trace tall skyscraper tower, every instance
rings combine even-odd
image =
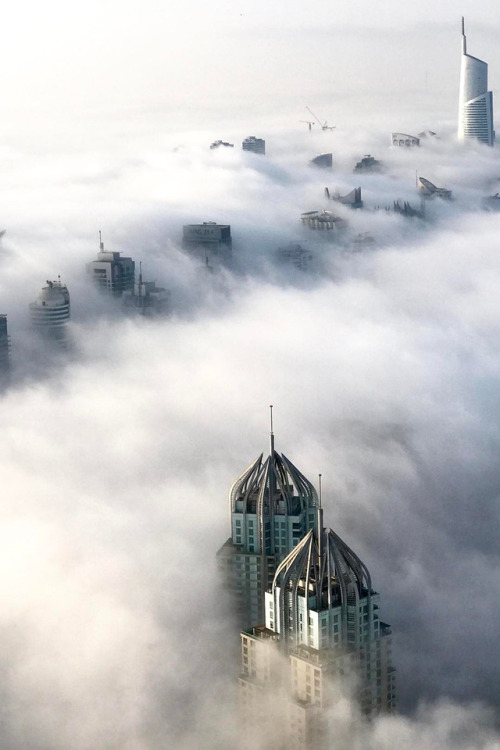
[[[286,738],[284,744],[297,750],[321,747],[327,742],[328,710],[338,695],[339,684],[353,690],[363,714],[370,716],[395,709],[394,669],[391,664],[391,629],[379,619],[380,595],[373,590],[370,574],[366,566],[334,531],[323,528],[322,509],[318,507],[315,527],[311,528],[277,568],[270,590],[265,594],[266,624],[242,631],[242,665],[239,683],[243,717],[248,732],[253,721],[265,722],[268,711],[270,723],[281,725]],[[255,706],[259,706],[260,717],[255,716]]]
[[[474,139],[493,147],[495,136],[493,120],[493,97],[492,92],[488,90],[488,65],[482,60],[467,54],[467,43],[465,33],[464,19],[462,16],[462,50],[459,99],[458,138],[462,141]]]
[[[120,252],[114,252],[105,251],[101,236],[101,232],[99,232],[99,251],[97,255],[97,259],[87,264],[86,269],[92,280],[100,290],[111,293],[115,296],[121,296],[125,290],[133,290],[135,281],[135,263],[131,257],[122,257]]]
[[[265,623],[264,595],[272,583],[278,565],[315,524],[317,500],[317,493],[312,485],[284,454],[276,452],[274,446],[274,435],[271,427],[270,454],[266,460],[260,455],[235,482],[230,492],[231,536],[217,553],[217,561],[226,587],[233,597],[235,612],[242,628]]]

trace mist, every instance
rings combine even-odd
[[[12,346],[12,382],[0,393],[2,506],[0,561],[0,612],[3,715],[0,743],[7,750],[210,748],[239,745],[267,750],[275,740],[259,731],[242,737],[235,710],[238,631],[216,575],[215,552],[229,535],[228,495],[232,482],[268,444],[268,404],[274,404],[276,444],[312,482],[322,473],[325,520],[366,563],[381,599],[382,618],[392,625],[400,714],[364,723],[347,693],[331,711],[332,742],[340,747],[489,750],[497,745],[494,712],[498,705],[495,625],[498,618],[499,370],[500,214],[484,211],[483,198],[499,192],[500,160],[498,148],[460,147],[455,140],[458,33],[442,7],[433,31],[431,11],[407,10],[390,30],[382,13],[356,19],[342,6],[337,24],[318,24],[297,5],[272,10],[218,3],[220,29],[201,8],[190,28],[186,9],[164,12],[154,3],[128,3],[114,25],[114,3],[66,12],[54,1],[43,18],[11,10],[8,44],[17,73],[6,84],[2,136],[0,273],[0,313],[7,314]],[[119,301],[105,298],[88,284],[84,267],[98,252],[100,229],[105,246],[142,262],[144,276],[172,290],[172,313],[155,321],[124,317]],[[28,307],[46,281],[59,275],[71,292],[70,348],[57,354],[40,345],[29,326]],[[206,221],[231,224],[234,265],[211,275],[181,248],[182,225]],[[498,21],[493,3],[476,3],[470,26],[474,51],[490,63],[492,81],[500,67],[494,33]],[[425,221],[384,210],[400,199],[420,208],[416,175],[453,190],[453,201],[428,200]],[[330,209],[347,223],[332,240],[300,224],[303,211]],[[314,256],[309,273],[277,262],[276,250],[298,242]],[[414,150],[391,147],[391,130],[418,133],[426,128],[440,135]],[[364,210],[355,211],[325,198],[324,188],[344,194],[361,185]],[[355,162],[369,152],[384,164],[380,174],[353,175]],[[266,138],[266,158],[241,152],[241,140],[251,134]],[[337,129],[307,131],[308,105]],[[333,152],[333,170],[313,169],[308,162],[324,152]],[[358,252],[355,238],[368,233],[374,244]],[[209,144],[220,137],[235,147],[210,151]],[[424,65],[410,66],[419,42],[418,55],[428,54]]]

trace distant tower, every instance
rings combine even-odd
[[[334,746],[333,737],[328,737],[328,710],[337,699],[336,685],[343,683],[355,692],[361,711],[368,716],[393,711],[396,703],[394,673],[391,661],[391,629],[380,620],[380,596],[373,588],[368,569],[352,550],[330,529],[323,528],[322,509],[318,507],[315,527],[308,532],[277,568],[272,585],[266,595],[266,624],[242,631],[242,665],[239,683],[243,720],[250,732],[252,723],[266,721],[267,706],[271,705],[269,721],[282,723],[286,746],[298,750],[304,750]],[[254,710],[257,700],[261,713],[256,718]],[[281,684],[281,697],[276,701],[277,689]],[[279,652],[286,660],[276,658]]]
[[[135,282],[133,290],[126,290],[123,294],[122,299],[125,310],[146,317],[153,317],[165,315],[170,312],[170,291],[161,287],[157,287],[155,281],[143,281],[142,270],[142,263],[139,263],[140,268],[138,280]]]
[[[101,232],[99,232],[99,251],[97,255],[97,259],[87,264],[86,269],[92,280],[100,290],[111,293],[115,296],[120,296],[126,290],[133,290],[135,279],[135,262],[129,257],[121,257],[121,252],[108,252],[104,250],[104,244],[101,237]]]
[[[189,254],[201,261],[208,266],[218,269],[223,265],[230,265],[232,258],[232,246],[231,229],[230,225],[220,225],[212,221],[199,224],[184,225],[183,230],[182,248],[190,253]]]
[[[226,587],[233,596],[235,612],[242,627],[265,623],[264,592],[271,586],[277,566],[315,524],[317,497],[314,487],[288,459],[274,450],[274,435],[271,431],[270,454],[266,460],[260,455],[235,482],[230,492],[231,536],[217,554],[217,562],[224,579]]]
[[[242,149],[245,151],[249,151],[258,154],[265,155],[265,140],[254,136],[248,136],[242,143]]]
[[[10,370],[10,339],[7,328],[7,315],[0,315],[0,385],[5,383],[8,379]]]
[[[463,141],[474,139],[493,147],[495,136],[493,118],[493,97],[492,92],[488,90],[488,65],[483,61],[467,53],[464,19],[462,16],[462,49],[460,83],[459,99],[458,140]]]
[[[47,281],[47,286],[43,287],[36,301],[29,305],[31,321],[33,328],[43,335],[58,343],[65,343],[66,339],[66,325],[70,318],[70,296],[66,285],[62,284],[60,278],[56,281]]]

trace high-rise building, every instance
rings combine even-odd
[[[270,454],[266,460],[260,455],[233,484],[230,492],[231,536],[217,554],[217,561],[226,587],[233,597],[235,614],[242,627],[265,623],[264,593],[272,584],[277,566],[315,524],[317,493],[312,485],[284,454],[280,454],[274,450],[274,436],[272,432]]]
[[[258,154],[265,155],[265,140],[254,136],[250,136],[242,141],[242,149],[245,151],[249,151]]]
[[[37,332],[58,343],[65,343],[66,339],[66,326],[70,318],[70,296],[66,285],[61,282],[59,277],[57,281],[47,281],[47,286],[43,287],[36,300],[29,305],[30,315],[32,326]]]
[[[92,280],[100,290],[111,293],[116,296],[120,296],[126,290],[133,290],[135,279],[135,263],[131,257],[122,257],[120,252],[109,252],[104,250],[104,244],[101,238],[101,234],[99,231],[100,244],[97,259],[87,264],[86,269]]]
[[[10,368],[10,338],[8,334],[7,323],[7,315],[0,315],[0,385],[5,383],[8,380]]]
[[[184,225],[183,230],[182,248],[194,256],[213,269],[217,268],[222,265],[229,265],[232,258],[232,246],[231,229],[230,225],[220,225],[214,222],[204,222],[200,224]]]
[[[467,43],[465,33],[464,19],[462,16],[462,49],[459,98],[458,139],[464,141],[471,139],[476,140],[493,147],[495,136],[493,118],[493,97],[492,92],[488,90],[488,65],[483,61],[467,53]]]
[[[140,264],[140,269],[139,276],[134,285],[133,290],[126,290],[123,294],[122,299],[125,310],[146,317],[153,317],[167,315],[170,311],[170,290],[161,287],[157,287],[155,281],[143,281],[142,272],[142,264]]]
[[[369,572],[366,566],[334,531],[323,528],[322,509],[318,507],[315,526],[307,532],[277,568],[270,589],[265,595],[266,623],[246,629],[241,633],[242,663],[239,685],[243,718],[249,730],[254,708],[259,704],[259,721],[264,721],[268,705],[274,722],[281,722],[286,735],[285,746],[299,750],[324,746],[328,725],[328,710],[338,698],[338,690],[343,686],[355,695],[364,714],[370,716],[394,710],[396,702],[394,670],[391,663],[391,629],[380,618],[380,595],[373,589]],[[282,692],[279,701],[273,700],[279,688]]]

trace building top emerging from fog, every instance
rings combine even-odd
[[[135,263],[131,257],[121,256],[120,252],[114,252],[105,251],[101,237],[101,233],[99,233],[100,240],[99,251],[97,255],[97,259],[87,264],[86,269],[92,280],[100,290],[111,293],[116,296],[120,296],[126,290],[133,290],[135,279]]]
[[[447,200],[451,200],[452,196],[452,191],[448,189],[438,187],[428,180],[422,177],[418,177],[417,183],[420,193],[425,197],[439,197]]]
[[[414,136],[407,134],[396,132],[392,132],[392,145],[398,147],[404,147],[408,148],[420,146],[420,139],[418,136]]]
[[[31,324],[36,331],[41,334],[61,345],[66,345],[66,325],[70,318],[70,297],[68,289],[65,284],[61,283],[60,278],[56,281],[47,280],[47,286],[43,287],[36,300],[29,305]]]
[[[142,275],[142,268],[140,263],[140,270],[138,279],[135,282],[133,289],[124,291],[122,298],[125,310],[148,318],[166,315],[170,312],[170,300],[171,294],[169,290],[162,287],[157,287],[155,281],[144,281]]]
[[[464,19],[462,16],[462,48],[459,99],[458,136],[460,141],[477,140],[492,147],[495,139],[493,120],[493,97],[492,92],[488,90],[488,65],[483,61],[467,53],[467,43],[465,33]]]
[[[232,249],[231,226],[224,224],[220,225],[215,222],[204,222],[200,224],[183,225],[183,230],[182,247],[195,257],[202,261],[209,267],[213,269],[221,265],[226,265],[230,264],[232,257]]]
[[[332,231],[338,230],[346,226],[345,220],[328,211],[324,210],[322,211],[313,211],[302,213],[300,219],[302,224],[313,230]]]
[[[211,151],[220,147],[226,147],[233,148],[234,144],[229,143],[222,140],[217,140],[213,142],[212,142],[210,146]]]
[[[265,140],[254,136],[250,136],[242,141],[242,150],[264,155],[265,155]]]

